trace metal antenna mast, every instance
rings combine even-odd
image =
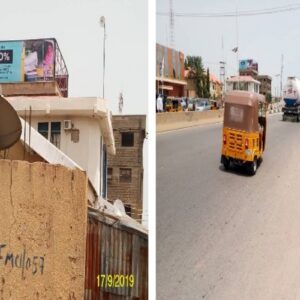
[[[169,11],[170,33],[169,31],[170,37],[169,36],[170,47],[173,48],[174,48],[175,44],[174,35],[174,15],[173,4],[173,0],[169,0]]]
[[[218,63],[220,63],[220,79],[222,86],[222,101],[224,96],[225,90],[225,65],[226,63],[224,57],[224,46],[223,35],[222,38],[222,60]]]

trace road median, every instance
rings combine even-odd
[[[211,124],[221,122],[223,121],[223,110],[208,110],[210,111],[197,112],[193,111],[185,112],[178,112],[156,113],[156,129],[157,133],[174,130],[197,126],[207,124]]]

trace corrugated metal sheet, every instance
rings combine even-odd
[[[148,299],[148,236],[142,233],[122,226],[117,222],[112,223],[99,219],[92,215],[89,215],[87,233],[86,264],[85,287],[85,300],[96,300],[100,299],[115,300],[144,300]],[[135,280],[135,284],[132,288],[126,285],[122,287],[98,287],[97,276],[102,274],[111,275],[117,274],[126,276],[132,274]]]

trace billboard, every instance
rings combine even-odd
[[[258,72],[258,63],[252,59],[247,59],[243,60],[240,60],[239,63],[239,71],[249,71],[253,70],[257,72]]]
[[[161,77],[165,77],[171,79],[184,80],[184,54],[171,48],[169,48],[159,44],[156,44],[156,76]]]
[[[55,73],[55,50],[56,44],[54,39],[39,39],[37,40],[11,41],[0,41],[0,83],[31,81],[40,81],[53,80]]]

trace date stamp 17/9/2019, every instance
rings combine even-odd
[[[97,286],[100,288],[119,288],[128,287],[133,288],[135,283],[135,279],[133,274],[128,275],[118,274],[101,274],[97,276]]]

